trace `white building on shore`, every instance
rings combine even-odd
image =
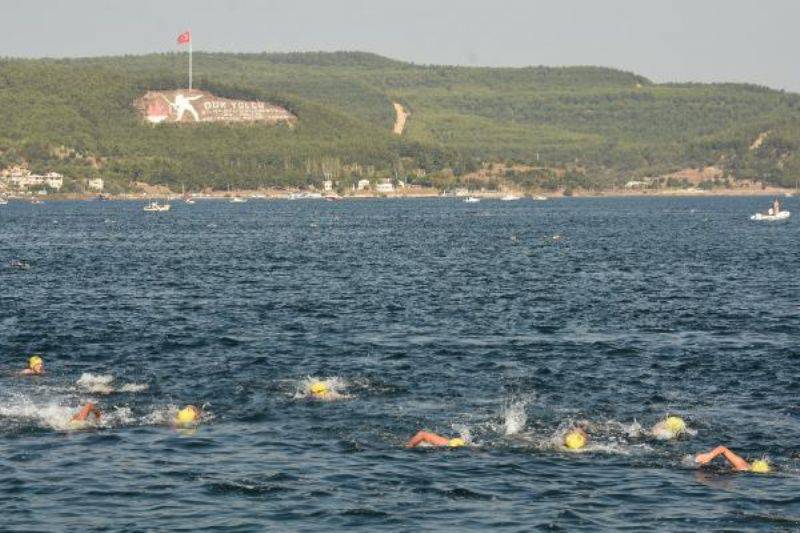
[[[387,180],[377,184],[375,188],[377,193],[390,193],[394,191],[394,185],[389,181]]]
[[[49,172],[43,175],[31,174],[29,170],[16,169],[3,179],[12,185],[12,187],[20,190],[38,187],[46,187],[58,191],[63,187],[63,176],[55,172]]]
[[[366,179],[362,179],[358,181],[357,186],[357,190],[360,191],[365,190],[370,188],[370,181]]]
[[[90,190],[100,192],[104,189],[104,180],[101,178],[93,178],[88,180],[87,184],[87,188]]]

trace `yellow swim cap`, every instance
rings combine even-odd
[[[317,381],[311,384],[310,390],[311,394],[317,396],[326,395],[329,391],[327,386],[325,383]]]
[[[29,362],[29,368],[33,370],[35,366],[39,365],[43,365],[43,359],[38,355],[34,355],[29,358],[28,364]]]
[[[465,446],[466,444],[465,440],[461,438],[453,438],[448,441],[447,446],[450,447],[458,447]]]
[[[586,443],[586,438],[582,432],[576,431],[571,431],[565,436],[564,443],[567,448],[572,449],[579,449],[585,447]]]
[[[664,427],[675,436],[682,434],[686,431],[686,425],[683,419],[679,417],[675,416],[670,416],[665,419],[664,423]]]
[[[750,468],[750,472],[761,474],[765,474],[770,472],[771,468],[769,464],[766,460],[760,459],[761,460],[756,460],[752,462]]]
[[[199,417],[199,411],[196,407],[192,405],[188,405],[177,413],[176,422],[184,425],[193,423],[198,421]]]

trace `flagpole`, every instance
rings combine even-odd
[[[192,44],[191,35],[190,33],[189,48],[189,53],[190,57],[189,66],[189,90],[192,90]]]

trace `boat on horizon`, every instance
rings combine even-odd
[[[533,200],[538,201],[545,201],[549,199],[545,196],[538,195],[533,197]]]
[[[246,203],[247,201],[247,199],[242,197],[237,196],[233,196],[229,201],[231,203]]]
[[[762,213],[757,213],[751,216],[749,220],[758,221],[777,221],[788,220],[792,214],[788,211],[782,210],[776,214]]]
[[[480,198],[471,196],[469,196],[463,201],[466,203],[476,203],[480,202]]]
[[[515,201],[520,199],[520,197],[514,195],[508,194],[500,198],[501,201]]]
[[[303,191],[305,192],[293,192],[288,195],[287,199],[291,200],[306,199],[322,199],[322,194],[315,192],[309,192]]]
[[[142,209],[146,212],[165,212],[171,210],[171,204],[167,203],[163,204],[159,204],[157,201],[153,201]]]

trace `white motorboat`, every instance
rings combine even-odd
[[[548,198],[545,196],[537,195],[539,196],[535,196],[532,198],[536,201],[546,201]]]
[[[470,196],[465,199],[464,200],[465,203],[476,203],[480,202],[480,198]]]
[[[757,213],[751,216],[749,220],[760,221],[778,221],[785,220],[789,219],[791,215],[789,211],[780,211],[776,214],[762,213]]]
[[[246,203],[247,201],[247,199],[240,197],[236,196],[238,197],[233,197],[230,199],[230,203]]]
[[[196,203],[194,199],[190,198],[186,198],[184,201],[184,203],[189,205],[193,205]]]
[[[165,212],[171,210],[171,205],[167,203],[163,204],[158,204],[160,203],[154,201],[149,204],[143,208],[144,211],[149,212]]]
[[[501,201],[515,201],[520,199],[520,197],[518,196],[512,195],[508,194],[510,195],[506,195],[500,198]]]
[[[322,194],[317,192],[307,192],[294,192],[289,194],[288,199],[292,200],[309,199],[319,199],[323,198]]]

